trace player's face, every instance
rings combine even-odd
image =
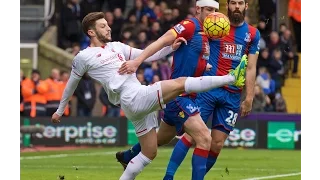
[[[112,40],[111,37],[111,29],[108,25],[107,21],[104,19],[100,19],[96,21],[96,25],[94,30],[93,30],[97,39],[101,42],[104,43],[106,43]]]
[[[230,0],[230,1],[228,4],[227,2],[228,14],[229,19],[232,24],[237,25],[242,24],[240,23],[244,22],[245,14],[248,7],[248,3],[245,3],[245,0]]]
[[[211,13],[217,12],[215,11],[217,10],[213,7],[210,7],[206,6],[202,8],[201,9],[200,16],[200,20],[203,22],[206,17]]]

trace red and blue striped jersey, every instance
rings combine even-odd
[[[241,59],[244,54],[255,54],[259,53],[259,48],[260,32],[254,27],[245,22],[244,21],[243,25],[237,27],[231,26],[229,34],[223,38],[215,40],[209,40],[210,49],[210,53],[209,62],[212,66],[211,71],[203,73],[204,75],[213,76],[220,76],[227,75],[231,69],[235,69],[239,64]],[[241,92],[243,89],[230,85],[223,87],[227,90],[231,92]]]
[[[172,79],[180,77],[197,77],[202,76],[206,68],[207,63],[210,54],[208,38],[206,36],[203,31],[203,26],[201,22],[196,18],[187,19],[182,21],[170,29],[176,34],[176,37],[184,37],[187,41],[187,45],[183,44],[174,52],[173,56],[172,71],[171,77]]]

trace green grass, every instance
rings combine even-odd
[[[122,166],[115,160],[115,151],[126,149],[124,148],[96,148],[94,149],[87,149],[67,151],[45,152],[35,152],[21,153],[20,162],[20,180],[57,180],[59,175],[64,175],[65,180],[118,180],[122,173]],[[226,180],[239,180],[248,178],[268,176],[301,172],[301,151],[269,150],[253,150],[231,149],[224,149],[221,153],[219,158],[215,166],[205,177],[206,180],[217,180],[221,179]],[[162,179],[169,159],[171,154],[172,148],[160,148],[157,157],[150,165],[146,167],[136,180],[158,180]],[[191,180],[191,165],[192,149],[176,173],[175,180]],[[272,179],[291,180],[301,179],[301,175],[295,176],[276,178]],[[34,159],[35,156],[40,156],[40,159]],[[227,167],[229,173],[225,172]]]

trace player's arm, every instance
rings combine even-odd
[[[61,117],[63,115],[65,108],[67,105],[77,86],[83,75],[86,71],[85,65],[82,63],[85,61],[83,61],[81,56],[77,55],[74,59],[73,61],[72,68],[69,79],[64,90],[59,106],[55,114],[56,114]]]
[[[162,49],[146,59],[144,62],[150,62],[158,60],[160,60],[179,48],[181,44],[181,40],[182,41],[185,43],[187,43],[187,41],[183,38],[178,38],[180,39],[176,39],[172,45],[164,47]],[[128,60],[137,58],[143,51],[143,50],[135,48],[133,48],[127,45],[123,44],[122,44],[124,52],[125,58]]]
[[[248,62],[246,73],[246,80],[245,84],[246,88],[246,97],[244,101],[244,104],[251,107],[245,108],[247,109],[243,108],[241,114],[242,116],[246,116],[251,110],[252,103],[254,96],[254,89],[256,77],[256,66],[259,53],[259,46],[260,34],[258,30],[257,29],[256,35],[250,48],[249,47]]]
[[[138,61],[140,64],[149,57],[153,54],[154,54],[158,51],[163,47],[171,45],[175,40],[176,38],[181,37],[182,37],[187,40],[191,39],[191,38],[193,35],[195,28],[195,26],[193,22],[185,20],[179,23],[169,30],[157,40],[151,44],[137,57],[134,60]]]

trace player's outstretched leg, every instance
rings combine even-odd
[[[234,85],[238,87],[244,86],[245,80],[245,75],[247,64],[247,57],[248,56],[244,55],[236,69],[230,71],[229,75],[219,76],[213,76],[191,77],[181,77],[176,79],[161,81],[162,98],[165,104],[169,102],[176,97],[181,94],[185,92],[190,93],[194,93],[205,92],[215,88],[221,87],[227,85]]]

